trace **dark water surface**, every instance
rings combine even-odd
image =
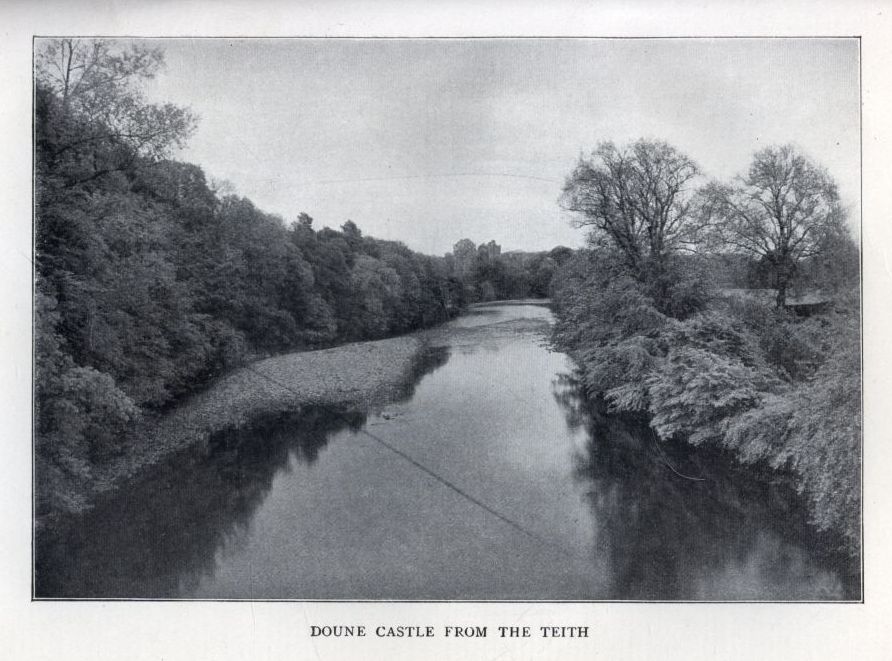
[[[551,315],[546,308],[526,305],[479,308],[432,333],[433,347],[399,400],[373,411],[313,409],[218,435],[208,448],[193,449],[171,458],[53,538],[39,542],[36,568],[38,597],[242,598],[246,599],[789,600],[858,599],[858,579],[848,563],[819,552],[820,544],[798,522],[802,514],[781,493],[728,468],[728,462],[657,445],[644,428],[633,427],[592,410],[581,398],[570,359],[543,346]]]

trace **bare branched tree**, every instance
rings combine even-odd
[[[799,264],[804,260],[819,254],[829,234],[844,228],[843,216],[836,185],[828,173],[789,145],[765,148],[755,154],[747,175],[738,177],[732,184],[712,183],[704,189],[704,207],[712,222],[712,235],[719,245],[730,251],[747,253],[768,263],[773,273],[777,292],[776,303],[779,308],[786,304],[786,296]]]
[[[692,213],[695,200],[693,183],[699,175],[699,169],[694,161],[665,142],[641,140],[620,149],[611,142],[601,143],[589,158],[581,158],[576,168],[565,183],[562,204],[566,209],[577,212],[576,226],[592,228],[592,240],[605,240],[621,254],[631,273],[643,282],[661,276],[667,257],[673,253],[693,246],[697,239],[699,214]]]

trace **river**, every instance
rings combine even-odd
[[[717,461],[656,443],[643,427],[611,418],[586,404],[575,381],[572,360],[545,346],[551,312],[535,304],[479,307],[429,334],[432,346],[398,400],[371,410],[313,409],[265,420],[215,436],[209,445],[176,454],[38,546],[36,592],[38,597],[396,600],[830,600],[860,599],[858,574],[846,563],[825,554],[805,526],[789,524],[802,514],[781,492]]]

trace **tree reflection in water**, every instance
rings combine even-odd
[[[206,577],[213,576],[219,554],[246,537],[254,515],[269,493],[277,473],[290,470],[291,461],[312,465],[335,432],[362,429],[370,412],[386,404],[410,399],[420,378],[447,362],[450,353],[443,347],[426,351],[402,385],[374,393],[363,411],[342,407],[309,407],[299,412],[261,418],[242,428],[228,430],[215,435],[205,445],[187,449],[154,466],[92,510],[38,536],[35,563],[35,596],[61,598],[187,598]]]
[[[587,507],[577,524],[593,532],[581,535],[579,549],[587,559],[583,570],[591,583],[586,599],[858,599],[858,574],[844,562],[816,553],[821,541],[804,525],[804,515],[781,480],[757,479],[732,468],[724,456],[702,448],[692,452],[682,445],[656,444],[644,425],[624,422],[587,403],[573,375],[562,375],[551,389],[570,427],[587,433],[570,435],[577,445],[572,476],[564,466],[560,472],[579,486]],[[447,349],[431,351],[399,389],[377,393],[366,406],[353,409],[308,408],[300,412],[257,420],[245,427],[216,435],[205,445],[175,455],[55,534],[39,536],[37,550],[36,593],[38,597],[179,598],[197,594],[254,535],[252,528],[263,528],[261,506],[281,481],[276,478],[298,464],[313,467],[335,432],[364,427],[369,414],[390,403],[410,398],[423,375],[449,360]],[[326,535],[301,519],[280,534]],[[300,584],[288,586],[290,594],[303,594]],[[300,582],[299,563],[288,579]],[[312,494],[321,498],[339,497],[326,491]],[[432,553],[448,554],[451,549],[437,547]],[[339,474],[326,488],[337,488]],[[513,421],[516,411],[499,419]],[[681,478],[676,472],[704,480]],[[287,499],[276,502],[290,508]],[[510,483],[523,491],[525,484]]]
[[[610,417],[602,405],[589,403],[575,374],[564,374],[554,384],[554,396],[564,409],[569,427],[588,431],[586,444],[575,453],[576,478],[586,486],[585,496],[591,508],[594,522],[593,569],[602,581],[600,599],[635,600],[831,600],[860,598],[858,570],[849,560],[814,551],[822,542],[806,525],[804,513],[783,480],[764,473],[757,479],[731,466],[729,458],[702,447],[694,451],[678,444],[658,443],[646,425]]]

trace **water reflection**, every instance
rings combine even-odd
[[[218,555],[239,544],[249,533],[253,517],[270,492],[276,475],[292,469],[292,462],[313,466],[334,432],[362,429],[369,413],[343,407],[327,406],[257,419],[248,427],[227,430],[211,437],[206,445],[190,448],[149,469],[125,489],[82,516],[65,522],[58,530],[46,531],[37,539],[35,595],[41,597],[111,598],[116,597],[166,598],[188,596],[215,573]],[[374,407],[410,399],[420,378],[448,361],[448,349],[440,347],[426,351],[403,384],[384,395],[377,394]]]
[[[569,427],[587,429],[587,443],[574,454],[575,478],[581,483],[595,523],[591,554],[596,573],[604,579],[599,598],[625,600],[818,600],[859,599],[857,569],[846,559],[813,553],[820,540],[805,526],[805,516],[787,488],[775,481],[753,479],[729,467],[729,459],[702,449],[688,453],[685,448],[658,444],[647,427],[619,420],[585,399],[575,375],[564,374],[554,381],[554,396],[564,409]]]
[[[585,402],[568,358],[542,346],[550,315],[544,307],[516,306],[484,308],[428,334],[433,348],[399,388],[383,392],[360,410],[311,408],[295,414],[267,418],[213,437],[206,446],[180,453],[56,535],[38,540],[37,596],[345,599],[546,599],[551,600],[646,599],[857,599],[857,570],[841,560],[818,552],[820,542],[805,525],[805,517],[783,484],[734,471],[724,456],[656,443],[645,426],[626,423]]]

